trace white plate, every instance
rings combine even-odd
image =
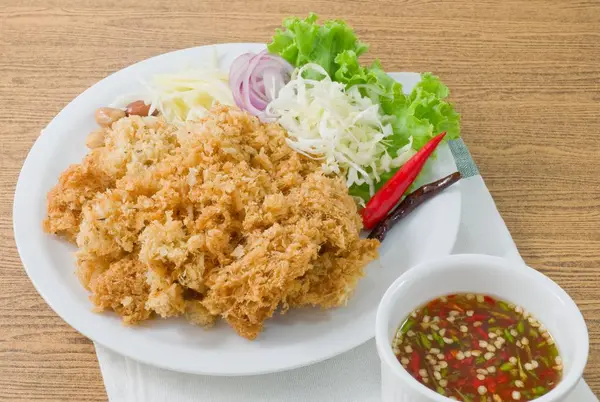
[[[450,254],[458,231],[460,215],[460,192],[456,185],[425,204],[393,229],[381,247],[381,259],[369,266],[353,297],[345,308],[323,311],[310,308],[292,311],[282,316],[278,315],[266,323],[265,331],[254,341],[244,340],[222,322],[210,330],[205,330],[176,319],[163,320],[157,319],[136,327],[125,327],[113,313],[97,314],[92,312],[87,292],[82,288],[74,274],[74,246],[42,231],[41,223],[45,215],[46,193],[56,184],[58,176],[70,164],[80,162],[86,152],[85,137],[95,126],[93,114],[96,108],[110,104],[117,96],[141,89],[137,77],[148,78],[154,73],[179,71],[182,67],[198,65],[217,50],[222,68],[228,68],[232,60],[241,53],[264,49],[262,44],[223,44],[214,46],[191,48],[161,55],[130,66],[104,79],[81,94],[61,111],[44,130],[32,148],[24,164],[16,188],[13,216],[16,243],[26,271],[38,291],[55,312],[83,335],[119,353],[148,364],[183,372],[229,376],[268,373],[304,366],[341,354],[374,337],[375,314],[382,295],[392,282],[409,267],[430,259]],[[456,167],[448,147],[444,145],[431,165],[428,179],[433,180],[455,171]],[[394,76],[409,89],[419,80],[419,74],[405,73]]]

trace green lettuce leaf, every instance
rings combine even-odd
[[[368,68],[360,66],[357,55],[351,51],[346,51],[336,56],[336,61],[339,66],[333,77],[337,81],[344,83],[349,87],[355,85],[360,85],[364,95],[375,98],[380,105],[382,113],[393,117],[392,124],[394,131],[394,136],[388,139],[392,152],[408,143],[409,137],[413,135],[413,148],[418,150],[434,136],[445,130],[447,133],[446,139],[454,139],[460,137],[460,115],[454,111],[453,106],[444,100],[449,96],[449,90],[438,78],[430,73],[421,74],[421,80],[408,96],[404,95],[401,85],[388,75],[377,60]]]
[[[413,148],[418,150],[437,134],[446,131],[445,140],[457,139],[460,135],[460,116],[454,109],[453,105],[446,100],[449,95],[449,90],[438,78],[430,73],[425,73],[421,75],[421,80],[407,98],[407,107],[403,109],[397,109],[394,115],[398,118],[393,130],[408,136],[413,135]]]
[[[344,51],[336,56],[335,63],[339,66],[332,78],[336,81],[344,83],[349,87],[356,85],[361,85],[363,94],[370,97],[379,103],[384,114],[392,114],[397,109],[404,106],[406,102],[406,96],[403,94],[402,85],[390,77],[382,68],[380,63],[377,59],[369,68],[361,67],[358,60],[358,55],[352,51]]]
[[[348,50],[353,51],[358,57],[367,50],[367,46],[358,40],[352,28],[343,21],[339,20],[328,20],[322,25],[317,24],[318,15],[312,13],[305,19],[300,19],[296,17],[286,18],[283,23],[284,30],[278,29],[275,34],[272,41],[267,47],[270,53],[277,54],[296,67],[309,63],[315,63],[321,65],[332,78],[339,67],[335,60],[337,55]]]

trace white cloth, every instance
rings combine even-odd
[[[380,402],[380,364],[373,339],[372,340],[358,348],[324,362],[295,370],[274,374],[246,377],[216,377],[181,374],[145,365],[117,354],[96,344],[97,355],[110,402],[265,402],[278,401],[293,402],[297,401],[326,402]],[[462,201],[461,227],[453,253],[478,253],[500,256],[511,259],[522,259],[481,177],[475,176],[461,181]],[[599,402],[582,379],[575,391],[563,402]]]

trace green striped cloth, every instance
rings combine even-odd
[[[459,172],[460,172],[463,178],[466,178],[478,175],[480,175],[479,171],[466,145],[463,140],[460,138],[456,140],[449,141],[449,145]]]

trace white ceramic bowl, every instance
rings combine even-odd
[[[451,400],[427,388],[414,379],[399,363],[391,348],[392,339],[399,325],[414,309],[431,300],[446,294],[465,292],[489,294],[521,306],[542,322],[555,339],[564,367],[562,380],[552,391],[534,401],[539,402],[559,402],[568,395],[579,381],[587,361],[589,345],[587,328],[581,313],[569,295],[552,280],[535,270],[524,265],[495,257],[483,255],[454,255],[425,263],[412,268],[396,280],[387,291],[381,301],[376,318],[376,340],[378,352],[382,363],[382,402],[450,402]]]

